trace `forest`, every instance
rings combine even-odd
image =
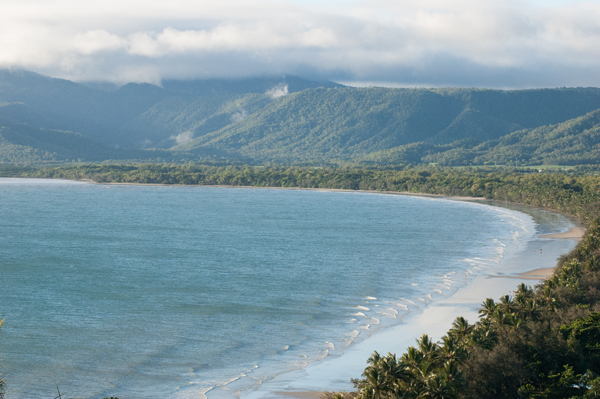
[[[181,81],[165,80],[159,85],[129,83],[114,87],[86,85],[27,72],[0,70],[0,162],[27,165],[73,164],[87,162],[132,163],[192,162],[222,164],[340,166],[345,165],[391,167],[408,164],[451,166],[480,165],[571,165],[597,164],[600,160],[600,88],[567,88],[520,90],[502,90],[463,88],[418,88],[348,87],[332,82],[313,81],[291,76],[244,79],[216,79]]]

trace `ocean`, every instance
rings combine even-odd
[[[408,196],[345,192],[204,187],[109,185],[54,180],[0,179],[0,315],[6,320],[0,333],[0,351],[7,398],[46,398],[56,396],[58,389],[64,397],[179,398],[187,397],[236,398],[279,375],[343,356],[346,350],[371,337],[377,331],[408,322],[416,306],[434,303],[469,285],[475,275],[497,267],[535,238],[540,228],[533,216],[518,211],[477,203]],[[566,230],[570,221],[552,213],[544,227],[553,231]]]

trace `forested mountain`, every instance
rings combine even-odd
[[[559,124],[542,126],[531,129],[522,129],[499,138],[481,143],[473,139],[464,140],[444,145],[437,145],[420,142],[369,154],[355,160],[362,163],[380,165],[415,163],[435,163],[447,166],[470,165],[503,165],[517,162],[520,165],[574,165],[599,163],[600,159],[600,109]]]
[[[87,160],[125,159],[135,154],[135,159],[203,160],[216,158],[256,163],[274,162],[290,163],[352,162],[379,165],[415,163],[438,163],[446,165],[503,164],[516,161],[522,164],[554,163],[559,164],[599,163],[597,141],[600,88],[571,88],[505,91],[484,89],[401,89],[344,87],[332,82],[316,82],[294,77],[271,77],[231,80],[162,81],[162,86],[132,83],[108,90],[99,89],[99,84],[79,84],[65,80],[45,77],[31,72],[0,70],[0,124],[3,128],[2,162],[40,162],[45,159],[64,160],[80,159]],[[31,141],[34,129],[38,139]]]
[[[8,117],[11,122],[18,122],[31,127],[77,132],[98,144],[98,154],[83,153],[78,157],[60,157],[56,159],[105,159],[104,147],[133,150],[148,148],[168,148],[191,139],[197,130],[200,134],[218,129],[242,119],[280,96],[313,87],[336,87],[341,85],[331,82],[316,82],[294,77],[259,78],[231,80],[218,79],[189,81],[170,80],[163,82],[163,87],[147,84],[130,83],[112,90],[97,89],[99,84],[84,85],[61,79],[56,79],[25,71],[0,70],[0,116]],[[26,155],[36,153],[55,153],[56,147],[47,147],[41,142],[36,142],[41,147],[32,147],[1,159],[11,159],[15,162],[33,162],[53,158]],[[5,150],[8,144],[21,144],[9,142],[7,136],[3,140]],[[123,159],[123,153],[118,153],[109,159]],[[220,150],[210,151],[211,155],[218,156]],[[200,149],[195,156],[207,152]],[[71,147],[79,147],[78,143],[72,143]],[[3,150],[4,155],[10,154]]]
[[[262,160],[295,161],[322,159],[335,159],[354,160],[379,151],[416,143],[439,145],[453,143],[451,149],[460,144],[455,141],[466,141],[477,143],[499,138],[516,131],[564,121],[600,108],[600,89],[557,89],[510,91],[466,89],[436,89],[335,88],[305,90],[270,103],[261,111],[238,123],[198,138],[177,148],[181,150],[193,151],[197,148],[216,148]],[[414,146],[398,148],[399,152],[412,151]],[[409,161],[419,162],[426,153]],[[397,162],[407,162],[402,158]]]
[[[115,149],[100,145],[89,138],[80,134],[66,131],[43,129],[12,121],[8,118],[0,117],[0,163],[17,163],[25,159],[31,162],[80,161],[102,161],[106,159],[125,159],[130,158],[132,154],[128,153],[121,157]]]

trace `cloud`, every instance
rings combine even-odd
[[[275,99],[279,98],[288,94],[288,85],[283,83],[281,83],[277,85],[268,90],[267,90],[265,94],[270,96],[274,99]]]
[[[188,130],[188,131],[183,132],[175,136],[171,136],[170,139],[175,141],[177,145],[181,144],[185,144],[193,139],[193,132]]]
[[[231,118],[232,122],[235,123],[241,122],[242,120],[246,119],[248,115],[246,110],[242,108],[243,109],[239,110],[232,115]]]
[[[89,0],[84,7],[76,0],[6,0],[0,18],[0,66],[25,68],[49,75],[77,80],[143,81],[157,83],[163,78],[189,78],[234,77],[275,74],[292,74],[347,81],[393,82],[397,84],[462,85],[501,87],[561,86],[566,85],[600,86],[600,4],[596,2],[571,1],[463,0],[405,0],[326,1],[322,2],[225,0],[218,3],[187,0],[147,0],[141,8],[139,0]]]

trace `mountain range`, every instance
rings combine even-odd
[[[42,163],[128,161],[161,162],[212,161],[253,163],[310,164],[346,162],[380,166],[413,163],[434,163],[445,165],[521,164],[575,164],[600,163],[600,88],[567,88],[520,90],[501,90],[462,88],[424,89],[357,88],[326,81],[318,82],[291,76],[200,80],[163,80],[160,86],[130,83],[119,87],[107,84],[81,83],[47,77],[28,71],[0,70],[0,163]]]

